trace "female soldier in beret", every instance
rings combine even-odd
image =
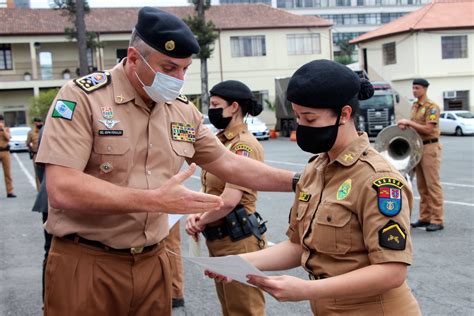
[[[288,85],[287,96],[298,118],[297,143],[302,150],[320,155],[310,159],[297,185],[295,198],[290,217],[287,241],[261,251],[241,255],[261,270],[270,271],[290,269],[300,265],[309,273],[309,281],[285,275],[267,277],[249,276],[250,283],[266,291],[281,301],[310,300],[313,314],[322,315],[421,315],[419,307],[406,282],[407,267],[412,261],[412,247],[409,228],[409,216],[413,201],[413,194],[398,171],[371,148],[366,133],[357,133],[354,121],[360,100],[371,98],[374,89],[368,81],[362,81],[348,68],[332,61],[318,60],[306,64],[296,71]],[[211,272],[205,272],[211,277],[219,279],[224,278]]]
[[[187,218],[186,230],[191,236],[196,236],[199,232],[203,232],[210,255],[214,257],[238,254],[255,251],[265,247],[266,242],[264,234],[258,231],[259,216],[256,212],[257,191],[224,182],[212,174],[203,170],[201,174],[202,191],[209,194],[220,195],[224,204],[219,211],[192,215]],[[250,89],[240,81],[228,80],[215,85],[210,91],[209,121],[217,128],[223,130],[216,135],[228,149],[238,155],[262,161],[264,160],[263,148],[248,129],[243,118],[248,114],[256,116],[262,112],[262,106],[257,103]],[[262,291],[256,288],[250,288],[237,282],[233,282],[229,284],[215,283],[222,309],[223,315],[265,315],[265,303]],[[253,221],[254,227],[249,223]]]

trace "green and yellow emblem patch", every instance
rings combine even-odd
[[[337,196],[336,197],[338,201],[343,200],[348,197],[351,191],[352,187],[352,181],[351,179],[347,179],[340,185],[337,192]]]

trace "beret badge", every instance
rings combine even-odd
[[[175,42],[172,40],[170,40],[166,42],[165,45],[165,49],[168,51],[173,51],[175,48]]]

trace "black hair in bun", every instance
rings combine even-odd
[[[254,117],[259,115],[263,110],[263,108],[262,104],[258,103],[256,99],[254,98],[253,98],[247,109],[248,114],[249,114]]]
[[[366,79],[362,79],[364,78],[360,79],[360,89],[358,95],[358,100],[366,100],[371,98],[374,94],[374,89],[371,83]]]

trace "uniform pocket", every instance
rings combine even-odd
[[[132,165],[132,153],[129,139],[125,137],[105,137],[97,136],[94,141],[92,159],[97,165],[93,167],[98,169],[93,172],[97,172],[97,176],[102,179],[108,181],[118,184],[128,179],[128,175]]]
[[[195,149],[193,143],[189,142],[181,141],[177,141],[171,140],[171,145],[172,147],[174,152],[179,156],[187,158],[191,158],[193,157],[195,153]]]
[[[328,202],[321,205],[316,214],[313,230],[315,234],[315,246],[316,250],[322,253],[335,254],[345,254],[351,249],[351,227],[350,223],[353,214],[343,206],[338,204]]]

